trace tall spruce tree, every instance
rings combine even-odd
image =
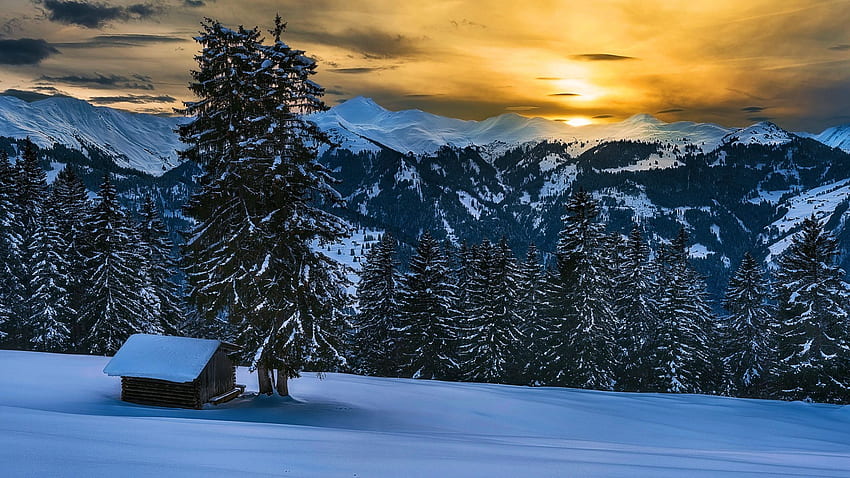
[[[58,174],[51,188],[50,201],[55,212],[53,219],[56,225],[57,231],[65,248],[61,253],[67,265],[67,280],[64,285],[68,293],[68,307],[77,313],[73,314],[67,324],[69,329],[69,345],[68,350],[81,352],[80,345],[84,333],[79,315],[87,301],[89,272],[86,267],[86,258],[90,254],[87,222],[90,216],[90,206],[87,190],[76,172],[70,165],[66,165]]]
[[[140,253],[142,257],[142,268],[140,272],[144,286],[141,293],[145,305],[151,316],[156,330],[166,334],[173,335],[179,334],[181,317],[182,313],[179,300],[180,293],[177,285],[172,281],[176,265],[172,255],[173,244],[168,236],[168,230],[162,221],[157,207],[151,195],[146,195],[144,199],[140,213],[140,220],[138,224],[138,233],[140,241]]]
[[[848,342],[848,300],[850,289],[843,279],[845,272],[836,265],[838,253],[837,244],[833,236],[824,230],[822,224],[813,216],[804,220],[800,231],[793,236],[791,244],[779,258],[776,276],[776,290],[780,328],[778,339],[780,397],[796,400],[809,398],[816,401],[833,402],[847,402],[850,398],[850,376]]]
[[[15,187],[15,215],[12,223],[13,257],[13,266],[19,287],[20,302],[11,304],[13,317],[10,337],[17,347],[26,347],[30,340],[30,331],[24,324],[34,314],[32,298],[36,290],[36,275],[38,248],[37,234],[42,217],[44,204],[47,194],[46,174],[39,163],[37,147],[27,138],[21,146],[21,154],[16,166]]]
[[[15,210],[17,204],[15,196],[15,189],[16,171],[9,161],[8,154],[4,151],[0,151],[0,347],[13,347],[13,327],[16,323],[17,318],[14,314],[14,308],[23,300],[18,279],[17,269],[19,258],[14,233]]]
[[[136,233],[118,202],[116,190],[107,173],[99,189],[99,198],[88,221],[90,243],[89,254],[86,258],[86,270],[92,273],[87,283],[86,301],[81,311],[80,319],[83,331],[81,346],[82,351],[93,354],[114,354],[132,333],[158,332],[139,293],[143,288],[144,284],[139,274],[142,264],[141,258],[137,253],[139,240]]]
[[[326,109],[321,99],[324,90],[309,79],[315,72],[315,62],[280,41],[285,25],[276,18],[272,44],[265,44],[256,29],[230,29],[208,18],[196,40],[203,46],[190,88],[200,100],[187,103],[183,113],[195,119],[179,128],[182,140],[191,146],[181,155],[201,165],[205,172],[199,179],[200,190],[190,200],[185,210],[198,224],[188,235],[184,250],[190,300],[210,322],[225,315],[236,331],[235,341],[242,346],[241,360],[257,370],[261,393],[271,393],[272,370],[277,369],[277,393],[288,395],[287,380],[308,367],[330,367],[345,361],[339,348],[340,336],[346,325],[342,312],[347,302],[345,272],[338,263],[312,248],[313,241],[332,242],[347,234],[344,222],[318,208],[316,201],[340,202],[329,171],[316,160],[318,148],[329,141],[304,115]]]
[[[552,276],[547,297],[547,319],[550,336],[543,363],[551,384],[575,387],[608,390],[614,386],[614,364],[617,356],[614,338],[616,320],[611,297],[611,277],[607,275],[608,269],[601,245],[604,234],[604,225],[598,222],[598,204],[587,191],[579,190],[573,194],[566,207],[567,214],[563,217],[564,229],[560,232],[557,250],[557,272]]]
[[[398,300],[400,275],[398,271],[397,243],[394,237],[388,232],[382,236],[379,244],[369,250],[360,272],[360,280],[357,285],[357,294],[359,309],[356,319],[357,332],[355,342],[358,367],[363,373],[381,376],[398,376],[401,357],[398,322],[400,313]]]
[[[539,253],[535,244],[531,243],[527,250],[525,260],[519,264],[517,272],[517,307],[524,344],[518,354],[517,360],[522,368],[522,382],[528,384],[538,384],[543,382],[540,375],[541,359],[547,335],[544,324],[541,319],[544,299],[545,276]]]
[[[77,314],[70,304],[71,299],[68,287],[70,270],[66,255],[68,248],[58,230],[56,219],[58,211],[52,201],[48,201],[44,204],[35,235],[34,280],[34,294],[27,299],[30,303],[28,308],[32,314],[25,321],[28,339],[27,348],[40,351],[63,352],[71,349],[69,325]]]
[[[465,331],[460,339],[459,354],[463,361],[461,367],[467,380],[480,382],[503,383],[520,383],[522,367],[518,364],[519,354],[524,343],[521,320],[517,308],[516,263],[504,237],[496,246],[486,240],[475,248],[473,274],[469,288],[469,304],[466,315]]]
[[[731,277],[722,303],[728,314],[724,321],[723,332],[725,353],[723,362],[727,371],[727,379],[724,391],[733,396],[752,397],[767,397],[770,376],[775,367],[775,360],[777,327],[774,308],[770,303],[770,292],[763,270],[748,251],[735,274]]]
[[[716,372],[712,359],[711,348],[714,338],[713,331],[714,319],[706,298],[705,285],[689,265],[688,234],[682,227],[675,240],[669,245],[662,248],[658,260],[659,293],[658,304],[658,325],[649,349],[655,351],[650,358],[651,374],[645,391],[685,393],[699,393],[713,390],[716,386],[712,383]]]
[[[416,251],[409,264],[409,272],[403,277],[400,301],[402,314],[399,326],[403,351],[401,365],[402,376],[425,379],[450,379],[456,377],[458,369],[457,348],[457,323],[458,313],[455,308],[456,298],[456,289],[452,283],[447,265],[447,260],[437,242],[427,230],[420,238]]]
[[[624,251],[624,260],[619,268],[615,283],[615,309],[618,320],[617,340],[619,345],[618,389],[628,391],[643,391],[652,375],[650,361],[654,352],[651,348],[657,328],[657,306],[654,293],[656,286],[649,261],[650,250],[643,238],[640,227],[635,223],[628,237]]]

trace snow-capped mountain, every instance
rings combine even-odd
[[[850,152],[850,125],[843,125],[829,128],[817,135],[814,135],[813,138],[829,146],[838,148],[848,152]]]
[[[403,154],[412,153],[419,155],[432,154],[444,146],[458,147],[479,146],[493,153],[501,153],[514,146],[530,142],[557,141],[569,144],[572,153],[580,153],[602,142],[620,140],[634,140],[667,143],[683,146],[687,144],[697,145],[701,149],[710,151],[719,146],[723,137],[734,131],[717,125],[687,122],[665,123],[647,114],[636,115],[622,122],[578,127],[542,118],[530,118],[511,113],[494,117],[481,121],[468,121],[438,116],[418,110],[389,111],[368,98],[358,97],[310,117],[343,148],[355,151],[376,151],[382,148],[388,148]]]
[[[759,123],[740,129],[690,122],[665,123],[649,115],[637,115],[619,123],[573,127],[559,122],[508,114],[477,122],[451,119],[416,110],[390,111],[365,98],[356,98],[311,117],[340,144],[338,148],[324,151],[322,159],[342,182],[337,186],[348,206],[339,213],[353,224],[390,232],[410,245],[424,229],[456,242],[506,237],[520,254],[532,240],[544,251],[554,251],[565,201],[577,186],[592,192],[601,203],[603,216],[612,231],[626,232],[634,220],[644,224],[652,241],[671,239],[680,225],[687,225],[692,237],[691,254],[714,292],[719,292],[744,251],[751,250],[761,257],[774,257],[786,247],[801,218],[816,213],[838,237],[845,252],[850,252],[850,193],[850,154],[839,149],[850,142],[850,126],[832,128],[819,135],[788,132],[771,123]],[[14,154],[10,138],[31,137],[39,146],[65,145],[72,151],[47,148],[43,157],[54,171],[64,163],[75,163],[93,188],[111,163],[124,168],[116,182],[130,204],[148,190],[156,189],[172,225],[179,228],[183,219],[179,209],[193,189],[194,165],[178,165],[175,150],[182,147],[173,128],[182,120],[122,112],[67,98],[53,98],[32,103],[0,96],[0,146]],[[844,253],[844,267],[850,268],[850,254]]]
[[[158,177],[179,164],[176,152],[183,147],[174,131],[175,127],[186,119],[132,113],[105,107],[96,107],[84,101],[66,97],[55,97],[30,103],[12,96],[0,96],[0,136],[15,138],[29,137],[39,147],[50,147],[57,143],[80,151],[94,147],[113,159],[117,166],[138,170]]]

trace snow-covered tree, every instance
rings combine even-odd
[[[650,349],[657,327],[657,305],[655,301],[656,286],[649,260],[650,249],[644,240],[639,225],[634,225],[627,239],[624,251],[624,259],[618,270],[618,274],[615,280],[615,309],[618,321],[617,341],[619,346],[617,389],[628,391],[643,391],[651,376],[650,358],[655,351]]]
[[[780,257],[776,274],[776,289],[780,333],[778,335],[778,364],[780,396],[791,400],[807,399],[829,402],[847,402],[849,398],[850,376],[848,343],[848,300],[850,289],[843,279],[845,272],[836,265],[838,253],[837,244],[833,236],[824,230],[822,225],[814,216],[803,220],[802,228],[792,239],[792,243]]]
[[[545,276],[539,253],[535,244],[531,243],[527,250],[525,260],[520,263],[517,268],[517,311],[524,343],[516,359],[522,369],[523,383],[540,383],[542,378],[540,374],[540,358],[543,352],[547,334],[542,318],[545,284]]]
[[[90,242],[89,255],[86,259],[86,269],[91,275],[87,283],[87,292],[80,319],[84,332],[81,342],[82,351],[93,354],[114,354],[132,333],[157,331],[140,295],[144,284],[139,273],[142,261],[138,253],[138,238],[125,213],[118,203],[116,189],[107,175],[100,187],[98,200],[88,221]]]
[[[409,264],[409,272],[403,277],[400,296],[401,318],[398,328],[403,352],[400,370],[403,376],[426,379],[452,379],[458,371],[457,354],[457,322],[458,313],[455,309],[456,297],[456,290],[450,279],[447,260],[437,242],[427,230],[421,235],[416,251]]]
[[[360,280],[357,286],[358,312],[356,319],[357,333],[355,339],[356,354],[359,369],[366,374],[382,376],[399,376],[400,351],[398,323],[400,313],[398,300],[400,276],[398,271],[397,242],[390,233],[385,233],[377,246],[369,250],[360,272]]]
[[[19,287],[20,302],[11,304],[13,319],[9,328],[11,337],[18,347],[25,347],[29,340],[29,332],[24,325],[26,320],[33,315],[31,298],[33,297],[37,286],[35,278],[38,245],[36,236],[43,213],[43,205],[47,195],[46,173],[39,163],[36,146],[28,139],[23,142],[20,156],[15,168],[16,172],[14,186],[15,213],[11,224],[13,248],[12,255],[12,265]]]
[[[23,300],[18,279],[19,256],[17,252],[17,242],[14,235],[15,210],[17,204],[15,196],[16,169],[12,166],[5,151],[0,151],[0,346],[12,347],[15,333],[14,329],[17,324],[17,317],[14,310]]]
[[[469,305],[465,314],[464,334],[460,339],[459,354],[463,361],[461,368],[466,379],[472,381],[498,383],[520,383],[522,369],[518,362],[521,349],[524,344],[521,318],[518,313],[517,302],[516,263],[504,237],[497,246],[486,240],[476,247],[473,255],[474,271],[469,286]]]
[[[732,396],[752,397],[768,397],[768,381],[775,365],[776,339],[777,327],[774,308],[770,303],[770,292],[763,270],[748,251],[744,256],[736,273],[731,277],[723,302],[724,307],[728,313],[723,325],[724,363],[727,373],[727,378],[724,390]]]
[[[68,307],[77,312],[71,316],[67,323],[69,330],[69,350],[78,351],[84,332],[79,318],[79,314],[87,300],[89,271],[86,267],[86,258],[89,254],[89,239],[87,223],[90,217],[90,207],[87,190],[72,166],[66,166],[58,174],[52,185],[49,199],[53,209],[53,221],[64,247],[61,253],[67,265],[67,279],[63,285],[68,293]]]
[[[35,250],[33,280],[34,294],[27,299],[30,303],[28,308],[32,314],[24,320],[26,330],[27,348],[40,351],[63,352],[71,347],[69,323],[73,320],[77,312],[71,308],[68,286],[69,276],[69,265],[67,259],[67,246],[58,230],[56,220],[57,210],[51,200],[44,205],[35,236]]]
[[[677,237],[670,245],[662,248],[657,261],[659,288],[657,328],[648,349],[655,352],[649,357],[650,375],[645,391],[685,393],[699,393],[714,390],[715,371],[712,359],[712,350],[714,335],[714,318],[706,298],[705,285],[688,263],[688,234],[682,227]]]
[[[547,296],[547,329],[550,334],[549,343],[542,360],[550,384],[607,390],[614,386],[614,364],[617,356],[614,338],[616,319],[614,314],[611,293],[611,277],[607,276],[608,268],[604,254],[600,247],[604,232],[604,224],[598,222],[598,204],[587,191],[579,190],[573,194],[566,207],[567,214],[563,217],[564,229],[560,232],[557,250],[557,272],[552,275]]]
[[[277,369],[277,391],[288,395],[287,381],[309,366],[327,368],[345,362],[338,345],[346,323],[342,311],[347,303],[345,270],[335,261],[313,249],[313,242],[335,242],[347,233],[344,222],[318,208],[317,200],[340,202],[329,171],[317,161],[318,148],[329,141],[305,115],[326,109],[321,99],[324,90],[309,79],[315,72],[315,62],[280,41],[284,26],[277,17],[270,45],[263,42],[257,29],[230,29],[213,20],[206,20],[197,41],[203,46],[190,88],[199,100],[187,103],[183,112],[194,119],[179,128],[182,140],[191,146],[181,155],[202,165],[204,173],[199,179],[200,189],[190,200],[185,210],[198,224],[188,235],[184,250],[190,300],[209,322],[226,316],[236,331],[234,339],[242,348],[242,361],[257,369],[261,393],[272,393],[271,371]]]
[[[138,233],[140,241],[140,254],[142,258],[142,268],[140,272],[144,285],[141,295],[147,309],[152,317],[154,330],[165,334],[174,335],[179,333],[179,327],[182,313],[179,301],[180,293],[178,287],[171,279],[175,274],[175,262],[172,256],[173,245],[168,236],[168,231],[161,219],[158,209],[151,195],[146,195],[140,212],[140,220],[138,224]]]

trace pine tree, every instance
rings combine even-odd
[[[436,240],[426,231],[420,238],[416,252],[409,263],[409,272],[403,277],[400,301],[402,314],[399,329],[401,336],[403,354],[401,364],[401,371],[403,376],[426,379],[449,379],[455,376],[458,368],[457,357],[457,318],[455,289],[450,280],[447,261]]]
[[[179,301],[180,293],[178,287],[171,279],[175,274],[176,265],[172,255],[173,244],[168,236],[168,231],[161,219],[159,211],[151,195],[146,195],[142,205],[140,221],[138,225],[138,232],[140,240],[140,253],[143,259],[140,274],[144,284],[141,294],[146,307],[153,319],[153,330],[170,335],[175,335],[180,333],[181,308]]]
[[[658,325],[649,349],[656,351],[650,358],[651,372],[646,391],[685,393],[700,393],[714,390],[715,369],[710,349],[714,339],[714,319],[706,298],[705,285],[688,264],[688,234],[682,227],[677,237],[669,246],[662,248],[659,259],[658,270],[660,295],[658,299]]]
[[[9,327],[11,338],[16,347],[26,347],[31,338],[30,330],[25,326],[25,322],[34,314],[31,298],[36,294],[36,275],[38,245],[36,236],[43,213],[43,205],[47,195],[46,173],[39,164],[36,146],[26,138],[22,146],[21,156],[16,165],[15,187],[15,213],[11,228],[13,236],[13,267],[19,287],[20,302],[11,305],[14,319]]]
[[[33,280],[34,295],[28,299],[31,314],[25,321],[28,339],[27,348],[38,351],[63,352],[70,349],[70,333],[69,324],[77,313],[70,305],[70,296],[67,285],[69,280],[69,265],[66,259],[67,246],[58,230],[56,222],[57,211],[52,201],[47,201],[40,217],[35,236],[35,250]]]
[[[608,269],[605,258],[600,246],[604,233],[604,225],[597,222],[598,206],[589,193],[580,190],[574,193],[566,207],[567,213],[564,217],[564,229],[560,232],[557,253],[557,272],[552,277],[547,296],[547,327],[551,334],[548,347],[544,355],[544,366],[548,372],[550,383],[565,386],[609,390],[614,384],[614,363],[617,354],[614,340],[615,318],[611,301],[611,277],[607,276]]]
[[[139,241],[125,213],[118,203],[116,189],[106,174],[99,191],[99,200],[93,209],[89,220],[90,254],[86,259],[86,270],[92,273],[87,285],[88,291],[80,319],[84,332],[80,348],[88,354],[114,354],[132,333],[157,331],[139,293],[144,285],[139,274],[142,261],[137,253]]]
[[[520,383],[521,368],[517,362],[524,339],[521,329],[521,320],[517,310],[517,300],[516,265],[512,253],[504,237],[497,246],[486,240],[475,249],[474,260],[477,266],[472,269],[476,273],[471,279],[469,294],[470,298],[466,318],[465,334],[461,337],[459,351],[464,362],[462,368],[466,379],[472,381],[498,383]]]
[[[87,224],[91,213],[91,209],[86,188],[73,168],[69,164],[58,173],[52,185],[50,199],[55,211],[53,220],[65,249],[60,252],[67,264],[67,279],[64,285],[68,292],[69,299],[68,306],[71,310],[81,312],[88,300],[88,279],[94,273],[86,268],[86,259],[92,252],[88,246],[90,239]],[[72,315],[68,322],[69,334],[69,351],[83,352],[80,347],[84,332],[78,313]]]
[[[359,306],[356,322],[358,330],[355,342],[360,370],[368,375],[389,376],[399,376],[398,366],[401,359],[398,328],[399,314],[398,292],[400,277],[398,270],[397,249],[396,239],[389,233],[385,233],[377,246],[370,249],[360,272],[360,280],[357,286],[357,295]]]
[[[542,318],[542,311],[544,296],[545,276],[536,245],[532,242],[527,249],[525,260],[519,264],[517,272],[517,310],[520,322],[520,330],[524,339],[524,345],[518,353],[517,360],[522,369],[522,383],[530,384],[541,383],[542,377],[540,376],[541,364],[540,359],[543,353],[547,335]]]
[[[654,335],[657,329],[657,306],[654,296],[656,288],[649,261],[650,250],[644,240],[639,225],[634,225],[627,239],[624,252],[624,260],[620,267],[615,282],[615,309],[618,320],[619,368],[618,389],[628,391],[643,391],[652,375],[650,359],[654,351],[649,348],[654,341]]]
[[[845,402],[849,400],[850,354],[848,350],[848,285],[843,281],[844,271],[836,265],[838,253],[836,241],[815,217],[804,219],[801,230],[793,237],[791,244],[779,258],[776,285],[780,331],[778,336],[780,397],[797,400],[808,398],[826,402]]]
[[[751,397],[768,397],[768,380],[775,366],[776,333],[775,312],[769,301],[770,293],[763,271],[750,253],[746,253],[737,271],[730,279],[723,303],[728,315],[724,321],[723,333],[725,350],[724,363],[728,373],[725,391],[734,396]]]
[[[264,44],[257,29],[229,29],[212,20],[206,20],[198,40],[203,48],[190,88],[200,100],[188,103],[183,113],[195,119],[179,128],[182,140],[191,146],[182,155],[200,164],[206,173],[199,179],[200,188],[187,205],[186,212],[197,221],[184,248],[190,300],[210,322],[225,315],[236,331],[235,341],[242,346],[242,360],[257,370],[261,393],[271,393],[271,370],[277,369],[277,391],[288,395],[287,380],[308,367],[332,367],[345,362],[338,345],[347,325],[342,311],[347,303],[345,270],[335,261],[312,248],[312,242],[336,242],[347,233],[344,222],[318,208],[316,201],[340,202],[329,171],[316,160],[318,148],[329,141],[304,115],[326,109],[320,98],[324,91],[308,78],[315,73],[315,63],[280,40],[284,26],[277,17],[271,45]]]
[[[18,275],[19,261],[20,257],[18,252],[14,226],[17,206],[15,194],[16,170],[9,162],[8,155],[5,151],[0,151],[0,346],[9,347],[14,346],[15,331],[14,326],[18,324],[14,309],[23,301]]]

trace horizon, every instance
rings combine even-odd
[[[466,120],[467,121],[483,122],[497,117],[513,115],[528,119],[540,119],[562,124],[566,127],[581,129],[587,126],[594,126],[615,125],[627,122],[637,117],[647,117],[666,125],[679,122],[712,125],[728,129],[738,129],[742,130],[758,124],[772,124],[783,130],[793,134],[802,133],[817,135],[829,129],[846,125],[850,125],[850,122],[831,125],[827,126],[821,130],[814,131],[792,130],[784,127],[778,122],[768,119],[763,119],[737,126],[708,122],[696,122],[688,120],[665,121],[657,116],[649,113],[636,113],[618,120],[605,123],[572,124],[540,116],[526,115],[513,111],[507,111],[498,114],[480,119]],[[84,102],[95,108],[106,108],[129,113],[164,117],[179,118],[186,117],[175,113],[158,113],[126,109],[110,105],[101,105],[95,104],[86,99],[72,96],[59,94],[55,95],[36,97],[31,92],[18,90],[0,91],[0,96],[13,97],[27,103],[34,103],[51,99],[70,99]],[[379,103],[372,98],[361,96],[344,99],[339,103],[328,107],[332,109],[359,98],[370,100],[380,108],[393,113],[408,111],[419,111],[426,114],[434,115],[449,119],[461,119],[440,115],[417,108],[391,109]]]
[[[253,2],[235,11],[229,1],[162,0],[144,3],[137,0],[81,1],[59,0],[10,0],[0,19],[0,90],[20,90],[51,95],[62,94],[119,109],[165,115],[192,98],[187,86],[199,45],[192,41],[204,16],[212,17],[227,25],[257,25],[265,32],[278,11],[289,24],[283,39],[318,62],[316,82],[325,87],[329,107],[357,96],[369,97],[390,110],[418,109],[441,116],[479,120],[510,112],[578,125],[619,122],[637,114],[649,114],[665,122],[688,121],[738,127],[769,120],[791,131],[818,132],[850,120],[850,36],[844,27],[850,20],[849,0],[771,2],[762,0],[742,5],[729,1],[693,4],[685,1],[641,3],[622,0],[578,6],[561,0],[520,6],[495,1],[483,6],[444,1],[401,5],[383,0],[354,6],[340,0],[323,0],[306,5],[294,0]]]

